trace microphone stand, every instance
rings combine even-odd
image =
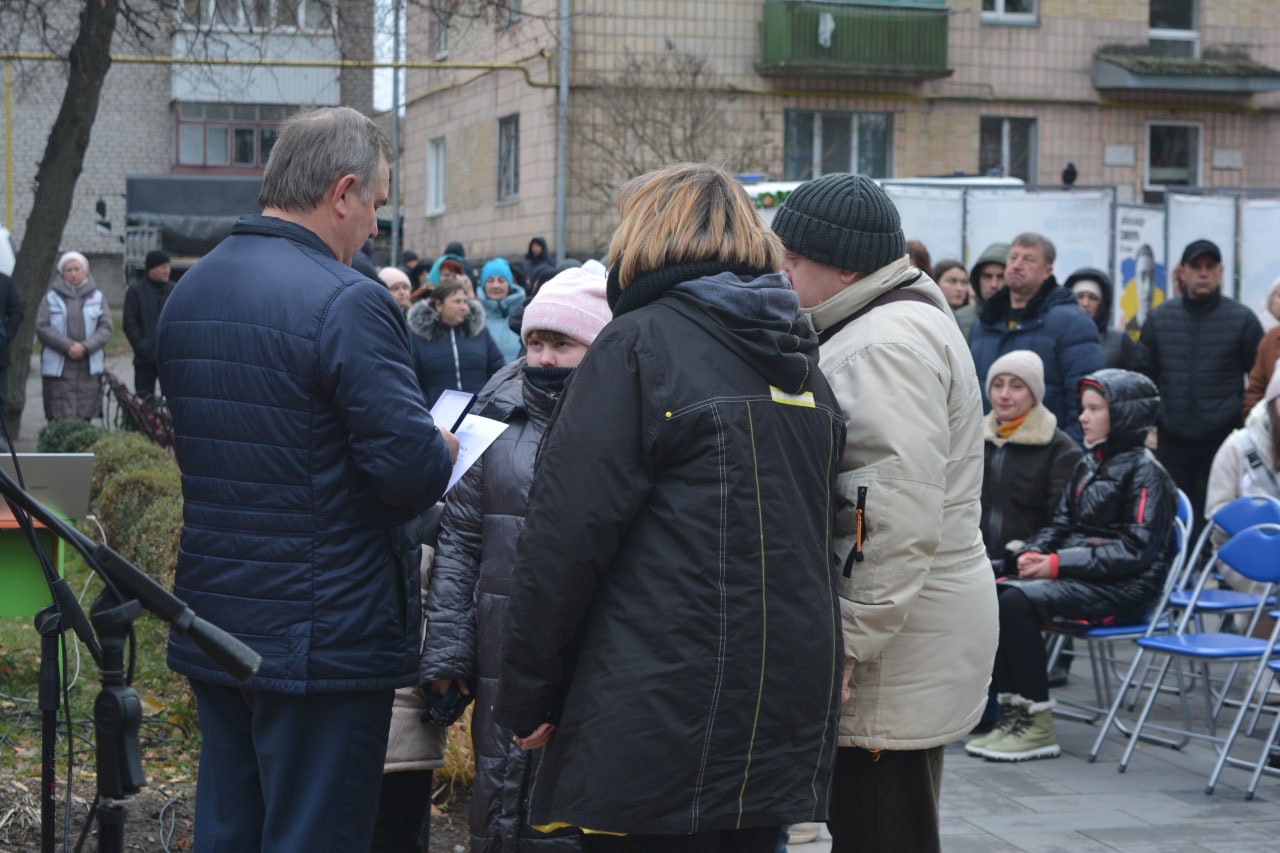
[[[1,469],[0,491],[39,557],[54,600],[36,616],[36,624],[43,640],[39,699],[43,717],[42,740],[49,740],[42,755],[42,850],[53,851],[53,774],[52,743],[55,733],[59,681],[57,667],[58,636],[69,627],[85,644],[99,667],[101,689],[94,704],[98,803],[96,807],[99,853],[122,853],[126,799],[145,785],[137,739],[142,710],[136,692],[128,683],[123,650],[133,622],[145,609],[168,623],[172,629],[187,636],[218,665],[241,682],[251,677],[260,666],[261,656],[230,634],[200,618],[186,605],[113,550],[92,540],[38,502]],[[71,588],[55,572],[37,543],[31,519],[36,519],[79,552],[89,567],[103,580],[105,588],[91,607],[92,629]]]

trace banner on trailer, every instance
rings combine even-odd
[[[1116,297],[1113,306],[1113,322],[1136,339],[1149,311],[1171,298],[1165,264],[1165,214],[1164,209],[1130,205],[1118,205],[1116,212],[1115,253],[1116,265],[1114,275]]]
[[[1260,200],[1245,200],[1240,207],[1240,302],[1260,313],[1268,310],[1266,303],[1273,286],[1280,277],[1280,254],[1275,243],[1280,235],[1280,199]]]
[[[1237,199],[1233,197],[1170,194],[1166,196],[1167,231],[1166,262],[1169,274],[1171,296],[1177,296],[1176,272],[1184,247],[1197,239],[1207,239],[1215,243],[1222,253],[1223,275],[1223,293],[1234,298],[1237,294],[1235,283],[1235,247]]]
[[[1110,269],[1112,193],[1108,191],[1085,191],[1003,194],[999,191],[971,190],[966,193],[965,241],[969,257],[975,257],[993,242],[1010,242],[1021,232],[1035,232],[1049,239],[1057,249],[1052,271],[1059,282],[1064,281],[1072,272],[1083,267],[1093,267],[1104,270]]]
[[[886,183],[884,189],[899,211],[905,239],[921,241],[928,250],[934,265],[945,259],[959,260],[967,266],[963,244],[964,190],[930,187],[906,186]]]

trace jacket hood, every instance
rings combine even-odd
[[[443,262],[447,259],[453,259],[458,261],[463,264],[465,269],[465,260],[461,255],[452,253],[446,253],[437,258],[427,274],[427,278],[433,286],[438,286],[440,282],[440,268]]]
[[[1063,286],[1070,293],[1075,282],[1085,279],[1097,281],[1102,291],[1101,304],[1093,319],[1101,335],[1109,328],[1109,321],[1111,316],[1114,296],[1114,288],[1111,279],[1106,273],[1099,269],[1086,267],[1078,270],[1066,279]]]
[[[1106,443],[1106,450],[1110,454],[1141,445],[1145,442],[1150,427],[1155,424],[1160,404],[1159,392],[1154,383],[1143,374],[1115,368],[1108,368],[1088,374],[1081,382],[1077,391],[1078,396],[1088,389],[1099,391],[1107,401],[1110,419],[1110,430]]]
[[[1052,274],[1042,284],[1040,288],[1025,307],[1023,317],[1023,326],[1040,320],[1048,309],[1054,305],[1067,304],[1078,307],[1074,295],[1069,291],[1059,285]],[[1007,286],[1001,288],[979,311],[979,321],[988,326],[995,324],[1004,327],[1003,319],[1011,309],[1011,298]]]
[[[406,316],[406,320],[410,331],[429,342],[448,335],[450,327],[443,323],[438,312],[431,304],[430,299],[424,299],[411,306]],[[467,318],[457,327],[466,337],[476,337],[486,328],[486,315],[483,307],[477,300],[469,300],[470,311]]]
[[[798,297],[783,274],[771,273],[751,280],[726,272],[681,283],[672,289],[668,297],[658,301],[686,315],[750,365],[771,384],[788,393],[800,393],[809,389],[813,377],[819,375],[817,337],[800,313]]]
[[[490,299],[483,291],[483,281],[477,293],[477,301],[491,314],[507,317],[516,307],[525,304],[526,292],[522,287],[513,283],[509,283],[509,292],[506,296],[499,300]]]
[[[59,275],[55,273],[51,282],[50,288],[65,298],[78,298],[87,295],[98,288],[91,274],[81,285],[74,287],[68,283]]]
[[[995,262],[1005,266],[1011,248],[1009,243],[992,243],[977,258],[969,271],[970,286],[973,293],[973,303],[980,309],[986,302],[982,299],[978,276],[978,272],[983,265]]]
[[[545,260],[549,258],[549,251],[547,242],[542,236],[536,236],[531,239],[525,256],[526,260]],[[540,256],[535,256],[532,252],[532,246],[536,244],[540,245],[542,251]]]

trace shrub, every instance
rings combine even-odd
[[[134,433],[108,432],[87,448],[96,455],[92,479],[90,498],[92,506],[97,506],[99,497],[107,481],[124,468],[164,463],[177,469],[171,455],[142,435]]]
[[[55,418],[47,423],[39,432],[37,442],[37,451],[45,453],[74,453],[85,452],[103,436],[105,430],[79,418]]]
[[[180,504],[180,480],[177,468],[172,459],[121,468],[108,477],[92,507],[106,533],[108,544],[142,569],[172,572],[171,560],[176,558],[176,545],[172,546],[171,557],[158,563],[154,560],[154,550],[171,541],[176,542],[177,530],[163,531],[158,528],[166,519],[175,528],[180,528],[180,509],[166,508],[157,504]],[[150,567],[141,564],[140,542],[153,549]],[[149,512],[154,516],[146,524],[142,523]]]
[[[167,590],[172,588],[182,525],[182,500],[179,493],[159,497],[143,511],[141,516],[128,532],[116,542],[115,547],[141,570]]]

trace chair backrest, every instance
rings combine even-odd
[[[1177,510],[1176,517],[1188,531],[1192,530],[1194,518],[1194,512],[1192,504],[1188,495],[1182,489],[1177,489]]]
[[[1256,525],[1271,524],[1280,524],[1280,500],[1267,495],[1247,495],[1233,500],[1215,513],[1212,518],[1212,523],[1230,537]]]
[[[1218,549],[1217,556],[1218,560],[1253,581],[1272,585],[1280,580],[1280,523],[1266,523],[1250,527],[1234,535]]]

